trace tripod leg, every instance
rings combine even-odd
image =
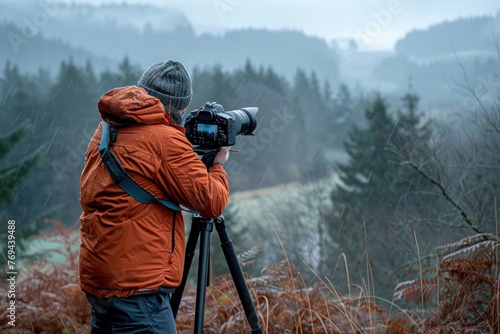
[[[196,246],[200,232],[200,224],[194,223],[193,222],[186,247],[185,261],[181,283],[176,289],[172,295],[171,302],[171,306],[173,313],[175,319],[181,302],[182,297],[187,281],[190,269],[195,253]]]
[[[213,229],[213,225],[214,221],[211,219],[205,219],[200,227],[200,255],[199,253],[198,281],[196,295],[195,317],[194,332],[196,334],[201,334],[203,329],[204,311],[204,307],[208,277],[209,263],[210,241],[210,234]]]
[[[234,282],[246,316],[251,328],[251,333],[255,333],[262,334],[263,332],[259,324],[257,314],[249,292],[240,266],[233,248],[232,242],[229,238],[224,221],[224,217],[222,215],[216,219],[216,228],[221,242],[221,246],[229,268],[232,278]]]

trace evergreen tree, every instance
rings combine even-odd
[[[57,112],[57,119],[60,120],[64,119],[69,122],[74,120],[75,109],[79,111],[84,108],[88,108],[90,102],[94,104],[93,100],[94,96],[95,88],[89,84],[88,79],[93,75],[89,74],[89,68],[87,64],[87,69],[82,69],[75,65],[72,59],[70,59],[66,62],[64,60],[61,64],[56,81],[52,88],[51,94],[52,102],[49,107],[51,112]],[[63,121],[58,124],[64,125]],[[67,112],[61,112],[61,110],[65,110]]]
[[[33,214],[33,212],[40,212],[32,204],[36,201],[40,184],[31,192],[24,192],[32,176],[36,176],[38,172],[32,173],[28,177],[28,172],[34,168],[38,169],[36,162],[42,158],[43,142],[38,136],[39,130],[43,128],[45,116],[38,78],[34,79],[20,73],[18,67],[7,62],[0,77],[0,98],[3,102],[1,110],[1,126],[3,135],[2,140],[2,151],[0,158],[3,168],[2,193],[5,199],[9,199],[8,206],[8,214],[19,220],[19,225],[25,224]],[[21,187],[14,187],[21,184]]]
[[[314,141],[311,136],[316,129],[315,114],[313,108],[313,99],[314,93],[306,73],[302,70],[297,70],[294,78],[293,91],[293,103],[296,109],[296,117],[297,121],[293,124],[296,132],[297,149],[302,158],[305,165],[311,166],[311,165],[315,158],[315,154],[313,150]]]
[[[7,220],[18,220],[15,214],[9,210],[7,205],[11,203],[14,199],[13,190],[28,174],[38,162],[40,157],[40,152],[35,152],[25,157],[20,161],[13,164],[4,165],[7,156],[20,142],[26,135],[30,128],[29,123],[25,122],[12,131],[0,137],[0,162],[3,162],[0,166],[0,218],[2,222],[0,225],[0,231],[1,245],[0,250],[3,254],[7,254],[7,225]],[[32,224],[16,224],[16,231],[15,235],[17,260],[20,259],[27,247],[28,238],[32,235],[36,234],[41,230],[42,226],[40,221],[33,221]]]
[[[234,97],[234,88],[231,83],[231,76],[227,73],[223,71],[221,65],[217,65],[212,68],[211,74],[211,83],[209,87],[210,101],[214,101],[222,105],[226,110],[230,110],[237,107],[233,105]]]
[[[334,121],[334,128],[338,129],[345,126],[348,122],[351,117],[353,110],[353,99],[349,87],[345,84],[340,84],[340,85],[333,101],[334,105],[334,113],[335,117],[333,121]]]
[[[251,63],[250,59],[247,58],[243,70],[243,75],[246,79],[250,81],[254,81],[258,80],[257,73]]]
[[[130,61],[127,55],[118,66],[117,80],[117,86],[123,86],[136,85],[142,74],[137,66],[133,66]]]
[[[1,113],[0,118],[5,129],[12,129],[17,127],[20,121],[32,118],[34,112],[39,110],[39,106],[42,102],[36,81],[26,75],[21,74],[18,67],[7,62],[0,77],[0,87]]]
[[[322,93],[323,98],[326,104],[330,106],[332,103],[332,94],[331,85],[329,81],[327,80],[325,80],[323,84],[323,88]]]
[[[333,200],[336,207],[340,205],[345,208],[343,215],[349,219],[359,220],[367,212],[373,213],[372,209],[388,204],[387,200],[393,196],[392,191],[386,185],[384,175],[388,167],[388,155],[385,149],[390,139],[391,132],[394,127],[394,121],[388,112],[386,103],[381,96],[377,94],[372,105],[366,111],[366,128],[355,125],[351,128],[348,139],[344,144],[346,152],[349,157],[349,162],[338,164],[339,175],[341,183],[336,188],[333,194]]]
[[[12,190],[30,171],[36,164],[40,157],[40,153],[36,152],[35,153],[24,157],[24,159],[20,162],[6,166],[0,169],[0,203],[4,203],[12,201]],[[7,155],[25,136],[31,127],[28,122],[25,122],[14,130],[0,137],[0,161],[5,161]]]
[[[413,212],[414,199],[418,197],[416,191],[428,185],[415,171],[402,168],[401,162],[405,161],[408,153],[418,155],[425,151],[424,147],[428,147],[430,135],[427,126],[416,113],[418,98],[413,94],[407,94],[404,99],[406,109],[404,113],[400,112],[397,119],[390,115],[385,101],[378,93],[365,111],[366,122],[363,126],[353,125],[344,146],[349,158],[347,162],[338,164],[339,183],[332,192],[332,200],[333,210],[330,227],[331,233],[345,249],[348,256],[348,261],[354,263],[365,263],[365,247],[369,247],[372,269],[379,287],[385,289],[384,282],[392,281],[382,277],[382,267],[387,274],[392,272],[407,259],[398,258],[399,253],[394,253],[394,248],[387,245],[394,245],[397,240],[402,240],[401,231],[392,224],[409,212]],[[366,274],[363,266],[359,269]]]

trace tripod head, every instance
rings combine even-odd
[[[209,148],[199,147],[200,146],[193,148],[194,152],[201,156],[201,160],[205,165],[208,169],[213,166],[214,159],[216,155],[218,152],[218,148]]]

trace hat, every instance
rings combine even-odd
[[[192,87],[191,80],[185,68],[182,63],[171,60],[166,61],[159,61],[150,66],[143,74],[139,80],[137,86],[144,88],[148,93],[150,95],[159,99],[167,109],[170,106],[178,110],[184,109],[190,104],[192,96]]]

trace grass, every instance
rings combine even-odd
[[[374,295],[375,287],[371,286],[372,278],[366,277],[362,285],[351,286],[348,280],[349,293],[343,296],[327,277],[321,277],[310,268],[316,278],[316,283],[308,285],[297,269],[286,256],[285,245],[281,245],[286,260],[269,265],[258,277],[245,276],[264,333],[291,333],[295,334],[324,333],[361,333],[365,334],[412,333],[432,334],[447,333],[500,333],[499,241],[491,235],[483,234],[467,238],[438,248],[439,256],[436,265],[427,267],[421,266],[419,277],[397,285],[394,301],[385,300]],[[88,333],[90,317],[88,303],[78,286],[76,241],[74,231],[56,223],[54,231],[37,237],[48,242],[61,243],[63,247],[55,247],[52,251],[65,255],[67,261],[53,262],[40,258],[23,267],[24,278],[17,283],[16,317],[16,328],[7,325],[6,298],[2,299],[0,314],[0,331],[8,333]],[[250,329],[242,308],[231,276],[219,276],[207,290],[204,320],[204,333],[250,333]],[[194,325],[195,289],[186,289],[177,319],[179,333],[191,333]],[[349,281],[348,260],[342,253],[337,263],[343,262]],[[3,281],[0,286],[0,295],[7,296],[7,286]]]

